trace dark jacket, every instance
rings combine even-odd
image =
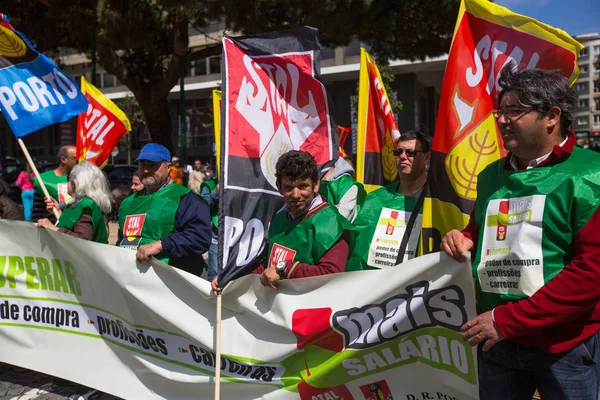
[[[23,218],[16,203],[6,196],[0,196],[0,219],[15,220],[23,220]]]

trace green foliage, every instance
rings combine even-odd
[[[137,100],[134,96],[126,96],[126,97],[119,99],[114,100],[114,102],[127,116],[132,126],[133,127],[140,124],[146,124],[146,121],[144,113]]]
[[[15,27],[24,32],[39,50],[49,55],[84,52],[91,56],[94,48],[99,64],[132,91],[142,110],[153,140],[173,149],[168,101],[169,92],[178,82],[183,58],[189,62],[222,53],[219,45],[191,49],[189,45],[190,27],[200,31],[210,23],[224,20],[231,31],[249,34],[277,30],[302,25],[310,25],[319,29],[322,43],[331,47],[348,44],[354,37],[370,45],[372,55],[377,57],[383,78],[388,88],[394,75],[384,67],[389,59],[422,59],[429,56],[436,56],[448,51],[460,0],[188,0],[11,0],[2,4],[2,12],[8,15]],[[392,106],[397,113],[402,107],[396,101]]]

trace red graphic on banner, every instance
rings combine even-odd
[[[301,400],[355,400],[348,389],[345,385],[341,385],[336,387],[328,388],[316,388],[309,385],[306,381],[302,381],[302,382],[298,384],[298,390]]]
[[[364,396],[365,400],[394,400],[394,399],[387,383],[384,379],[376,382],[361,386],[360,385],[360,389]]]
[[[331,328],[331,324],[332,308],[317,308],[313,309],[299,309],[294,312],[292,318],[292,330],[297,338],[297,346],[299,350],[307,347],[313,345],[335,352],[341,352],[344,347],[344,340],[341,335]]]
[[[136,215],[128,215],[125,220],[123,231],[123,237],[137,237],[141,236],[141,234],[146,216],[146,214],[138,214]]]

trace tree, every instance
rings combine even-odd
[[[209,2],[186,0],[44,0],[37,1],[17,0],[3,4],[3,12],[9,16],[11,22],[29,38],[40,51],[56,55],[67,49],[85,52],[90,56],[95,45],[99,64],[131,90],[142,108],[153,141],[158,142],[173,150],[171,135],[171,122],[167,98],[171,90],[178,82],[183,60],[190,61],[221,53],[219,47],[189,49],[189,28],[206,26]]]
[[[354,37],[371,44],[371,51],[382,65],[390,58],[413,59],[439,55],[448,51],[460,0],[254,0],[13,0],[2,4],[3,11],[17,28],[25,33],[40,51],[56,55],[67,49],[84,52],[90,56],[95,45],[99,64],[131,90],[142,108],[153,140],[173,149],[170,132],[171,128],[167,97],[180,78],[182,60],[186,62],[222,53],[220,45],[198,49],[189,48],[189,28],[203,29],[209,21],[225,20],[230,29],[248,34],[276,30],[299,25],[309,25],[319,28],[321,41],[327,46],[346,45]]]

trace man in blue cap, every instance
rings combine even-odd
[[[136,259],[141,262],[150,260],[153,256],[170,265],[199,276],[202,272],[204,264],[201,255],[207,251],[211,243],[211,219],[209,209],[205,202],[195,193],[183,186],[175,183],[170,179],[171,157],[169,152],[162,144],[150,143],[143,147],[137,160],[139,176],[146,189],[129,196],[122,202],[119,211],[119,225],[118,246],[136,250]]]

